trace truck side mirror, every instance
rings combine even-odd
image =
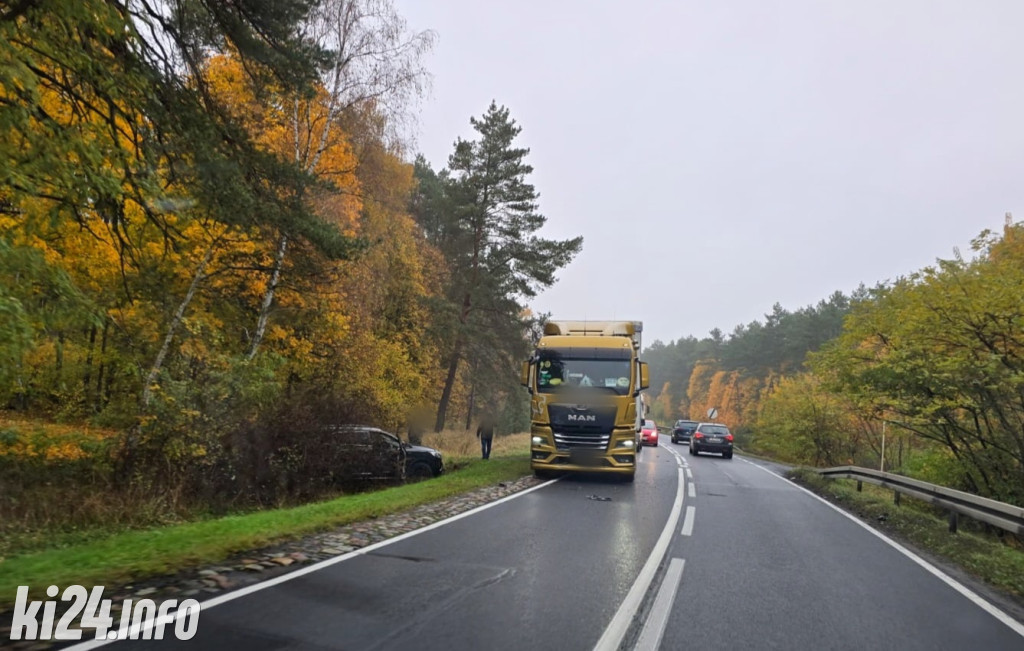
[[[521,368],[521,385],[527,388],[532,395],[533,392],[532,388],[530,385],[530,373],[531,363],[528,361],[523,361]]]
[[[641,391],[649,388],[650,383],[649,376],[649,370],[648,363],[644,362],[638,362],[639,368],[639,378],[637,390]]]

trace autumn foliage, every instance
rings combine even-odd
[[[1024,246],[1024,227],[1008,218],[1001,233],[983,232],[974,242],[972,260],[959,255],[885,285],[859,289],[850,299],[840,294],[792,314],[778,306],[762,321],[739,327],[727,338],[717,329],[705,340],[685,339],[666,345],[657,343],[645,353],[660,381],[654,403],[655,417],[705,419],[708,408],[718,408],[718,420],[734,428],[743,447],[787,461],[821,466],[852,465],[878,467],[1017,504],[1024,504]]]
[[[138,517],[159,520],[198,508],[214,510],[310,498],[342,487],[325,482],[323,424],[360,422],[404,433],[412,414],[434,405],[449,388],[454,419],[474,418],[472,369],[462,368],[448,380],[450,287],[461,262],[432,239],[412,207],[419,187],[401,127],[427,79],[419,59],[434,41],[431,32],[411,33],[388,1],[342,0],[247,3],[245,13],[229,3],[179,3],[169,16],[156,4],[86,0],[74,3],[22,3],[0,13],[0,409],[9,414],[0,425],[0,521],[86,523],[109,515],[99,505],[115,494],[148,503]],[[97,510],[77,509],[60,495],[94,493]],[[505,303],[518,326],[521,311],[511,299]],[[475,348],[463,356],[484,360]],[[529,291],[506,287],[512,297]],[[509,360],[488,360],[494,369]]]

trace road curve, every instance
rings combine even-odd
[[[202,611],[197,636],[189,641],[124,641],[109,648],[210,649],[238,648],[252,651],[289,648],[362,650],[379,649],[451,650],[456,649],[592,649],[632,585],[663,528],[675,494],[677,466],[673,455],[650,448],[643,453],[635,482],[629,485],[607,478],[566,478],[466,517],[322,569]]]
[[[694,490],[691,500],[688,485],[689,536],[680,531],[668,556],[684,563],[659,646],[664,649],[914,649],[1023,649],[1024,637],[868,529],[802,489],[740,456],[731,460],[712,455],[695,457],[678,448],[690,468]]]
[[[618,635],[608,635],[623,621],[631,621],[623,648],[652,649],[1024,649],[1024,627],[1014,621],[1004,622],[873,532],[797,486],[741,457],[691,456],[662,437],[661,446],[644,450],[634,485],[598,478],[566,478],[417,534],[373,546],[347,559],[203,610],[197,635],[192,641],[122,642],[117,648],[255,649],[588,650]],[[668,552],[652,561],[661,567],[636,617],[627,597],[648,561],[674,511],[681,515],[667,535]],[[686,478],[682,504],[675,504],[679,476]]]

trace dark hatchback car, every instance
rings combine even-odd
[[[689,443],[693,432],[698,427],[698,422],[690,420],[677,420],[673,428],[671,436],[671,441],[676,444],[681,443]]]
[[[713,423],[700,423],[693,432],[690,440],[689,451],[691,455],[697,455],[701,452],[721,453],[724,459],[731,459],[733,455],[733,436],[725,425]]]
[[[341,425],[330,428],[337,436],[339,446],[345,454],[346,468],[350,474],[366,479],[383,479],[415,481],[439,476],[444,470],[443,458],[440,452],[435,449],[403,442],[395,435],[375,427],[358,425]]]

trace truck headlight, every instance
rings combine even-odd
[[[619,442],[617,447],[633,448],[635,444],[634,440],[628,439]]]
[[[539,445],[544,443],[544,438],[540,436],[533,436],[532,439],[532,443],[535,445]]]

